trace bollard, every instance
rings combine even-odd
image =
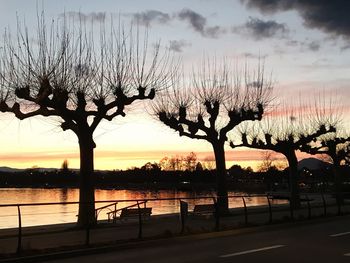
[[[272,221],[272,208],[270,199],[268,193],[266,196],[268,202],[269,210],[269,222],[271,225]]]
[[[20,254],[21,253],[21,249],[22,245],[21,246],[22,240],[22,229],[21,216],[20,205],[17,205],[18,215],[18,237],[17,250],[17,254]]]
[[[245,225],[248,225],[248,213],[246,203],[243,195],[242,198],[242,199],[244,207],[245,221]]]

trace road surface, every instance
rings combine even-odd
[[[305,262],[323,262],[327,263],[334,262],[350,262],[350,216],[342,216],[324,221],[288,226],[275,227],[249,233],[230,235],[224,232],[180,238],[171,239],[163,241],[146,242],[140,246],[113,252],[89,255],[59,260],[52,260],[46,262],[55,263],[92,262],[96,263],[121,262],[125,262],[129,263],[138,262],[166,263],[193,262],[203,263],[210,262],[242,262],[246,263],[253,262],[281,262],[285,263],[290,262],[294,263]]]

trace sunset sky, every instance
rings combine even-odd
[[[128,23],[137,20],[140,26],[149,26],[151,43],[160,40],[163,47],[168,47],[189,67],[199,62],[203,55],[228,58],[243,64],[247,61],[254,65],[259,57],[264,58],[266,70],[272,73],[276,96],[291,103],[295,102],[300,96],[313,98],[315,93],[322,92],[328,96],[336,96],[338,106],[343,108],[346,128],[350,104],[349,96],[350,92],[350,0],[339,1],[321,0],[317,1],[271,0],[156,0],[131,0],[127,1],[111,0],[62,0],[58,1],[16,0],[0,0],[0,30],[4,31],[8,27],[15,32],[16,26],[16,17],[25,21],[29,28],[35,29],[38,6],[44,9],[47,18],[59,18],[64,12],[69,16],[76,16],[79,12],[87,19],[93,19],[96,23],[113,18]],[[148,161],[158,161],[165,156],[188,154],[192,150],[202,159],[211,156],[212,149],[209,143],[181,137],[145,112],[143,103],[130,110],[125,118],[118,117],[113,122],[105,122],[95,131],[96,152],[95,169],[124,169],[134,166],[140,166]],[[68,159],[70,167],[79,167],[77,138],[70,132],[62,132],[59,119],[41,117],[19,121],[13,115],[0,113],[0,166],[6,166],[22,168],[36,165],[42,167],[59,167],[64,159]],[[262,157],[262,153],[246,149],[232,150],[227,147],[228,166],[235,162],[244,166],[255,166]],[[318,4],[306,4],[314,1]]]

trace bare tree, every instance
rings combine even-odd
[[[346,162],[347,157],[349,153],[350,141],[350,137],[344,132],[340,132],[338,129],[337,132],[323,135],[316,140],[311,142],[306,145],[303,145],[302,150],[310,154],[324,154],[328,156],[331,160],[333,165],[333,170],[335,189],[337,201],[339,204],[343,203],[342,187],[343,183],[341,171],[341,165]]]
[[[207,170],[214,170],[215,168],[215,158],[211,156],[206,156],[208,157],[205,157],[202,161],[203,168]]]
[[[348,166],[350,166],[350,145],[348,146],[344,149],[345,153],[344,164]]]
[[[94,167],[94,148],[96,147],[93,136],[94,132],[103,119],[109,121],[118,116],[126,116],[126,107],[138,100],[153,99],[157,91],[167,87],[170,73],[172,69],[169,65],[171,61],[166,52],[162,55],[158,43],[151,55],[149,50],[147,36],[141,37],[138,31],[134,32],[132,28],[126,31],[121,25],[116,28],[112,25],[108,30],[102,24],[96,36],[93,29],[95,25],[86,25],[84,21],[76,22],[71,22],[65,17],[49,24],[45,22],[44,13],[38,16],[38,24],[35,35],[29,34],[36,31],[18,23],[17,31],[14,37],[8,30],[4,35],[3,46],[0,60],[0,112],[12,112],[20,120],[36,116],[55,117],[61,121],[60,127],[65,131],[70,130],[78,137],[80,152],[80,188],[78,225],[83,226],[95,223],[93,175]]]
[[[159,162],[160,167],[164,170],[173,171],[194,171],[196,167],[197,161],[197,156],[194,152],[190,152],[187,156],[177,155],[169,157],[166,156],[162,158]]]
[[[197,161],[197,156],[194,152],[190,152],[187,156],[184,157],[184,169],[188,171],[194,171],[196,169]]]
[[[304,110],[306,106],[299,106],[297,112],[285,106],[282,110],[277,110],[263,120],[262,122],[246,125],[240,129],[241,143],[236,145],[232,140],[229,145],[234,148],[242,146],[252,148],[270,150],[283,154],[287,159],[289,167],[289,185],[291,205],[297,209],[300,205],[298,178],[298,161],[296,153],[297,150],[303,150],[303,146],[315,140],[320,136],[331,132],[335,132],[335,121],[314,111]]]
[[[272,169],[275,168],[274,163],[276,159],[274,156],[274,152],[269,150],[268,151],[264,151],[262,154],[262,161],[260,165],[258,167],[258,171],[261,172],[267,172]]]
[[[202,63],[197,72],[194,71],[189,81],[181,77],[172,81],[174,88],[156,100],[153,108],[156,115],[162,123],[178,132],[180,136],[207,141],[212,145],[215,157],[217,177],[217,194],[220,213],[228,213],[228,200],[226,180],[226,169],[224,145],[228,139],[227,134],[239,124],[242,122],[252,120],[260,120],[269,101],[272,87],[270,82],[265,79],[264,72],[264,68],[260,63],[255,73],[249,73],[247,67],[241,72],[231,72],[226,62],[221,65],[211,60],[207,60]]]

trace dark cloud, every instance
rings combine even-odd
[[[226,30],[223,28],[219,26],[215,26],[211,27],[206,27],[205,29],[204,36],[206,36],[212,38],[217,38],[222,34],[226,33]]]
[[[304,21],[306,27],[319,29],[327,33],[338,36],[341,36],[347,39],[350,39],[350,17],[349,13],[350,9],[350,0],[240,0],[248,7],[257,9],[264,13],[269,14],[281,11],[295,10],[300,14]]]
[[[205,17],[198,13],[190,9],[184,9],[175,15],[180,20],[188,22],[191,28],[205,37],[215,38],[219,37],[219,35],[226,32],[222,27],[218,26],[207,26],[207,20]]]
[[[186,22],[193,30],[199,33],[204,37],[213,38],[218,38],[221,34],[226,33],[225,29],[219,26],[207,26],[207,18],[200,14],[190,9],[185,8],[178,12],[170,14],[166,13],[156,10],[150,10],[143,12],[128,14],[125,16],[131,16],[133,20],[140,25],[150,26],[154,23],[162,24],[166,24],[170,23],[174,20],[178,20]]]
[[[204,29],[206,25],[207,21],[207,19],[203,16],[197,13],[192,10],[188,9],[184,9],[177,14],[179,15],[177,15],[180,20],[184,20],[188,22],[189,22],[190,26],[196,31],[202,34],[204,34]]]
[[[312,41],[308,43],[307,46],[309,50],[314,51],[318,51],[320,48],[320,43],[317,41]]]
[[[132,14],[133,20],[137,22],[139,24],[147,26],[150,26],[152,22],[160,23],[162,24],[167,23],[171,20],[171,16],[168,14],[160,11],[154,10],[147,10],[147,11],[139,13]]]
[[[296,0],[241,0],[242,3],[246,4],[247,7],[260,9],[262,12],[267,13],[274,13],[281,10],[285,11],[291,9],[292,9],[295,4]]]
[[[170,40],[169,43],[169,49],[175,52],[182,52],[185,47],[191,46],[191,44],[184,40]]]
[[[275,53],[284,54],[285,52],[286,54],[290,47],[291,48],[295,49],[298,53],[302,52],[306,52],[310,51],[315,52],[319,51],[322,47],[321,42],[320,40],[313,40],[306,38],[304,41],[294,40],[289,39],[284,42],[284,45],[278,45],[274,46]]]
[[[71,11],[71,12],[62,13],[60,16],[64,17],[68,17],[74,19],[74,20],[89,21],[93,21],[102,22],[104,21],[106,17],[106,13],[104,12],[94,12],[86,14],[79,12],[75,12]]]
[[[301,44],[300,43],[300,42],[296,40],[287,40],[286,43],[286,45],[291,47],[295,47]]]
[[[301,52],[307,51],[311,51],[315,52],[320,50],[321,46],[321,45],[320,41],[316,40],[305,39],[304,41],[295,41],[299,44],[296,45],[299,46]]]
[[[269,20],[265,21],[257,18],[254,18],[250,17],[248,21],[245,24],[238,26],[232,28],[232,32],[237,33],[248,35],[252,37],[257,40],[259,40],[267,38],[283,38],[287,36],[289,32],[288,28],[285,24],[279,23],[273,20]]]

